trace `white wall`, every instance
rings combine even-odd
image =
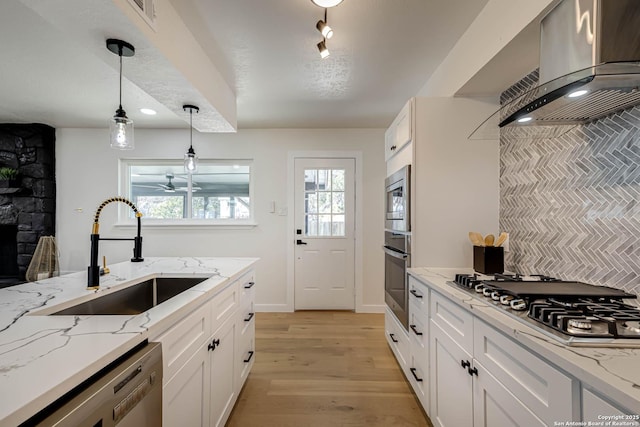
[[[292,308],[292,301],[287,301],[287,241],[287,216],[278,215],[278,209],[286,207],[288,183],[287,158],[290,151],[320,150],[361,151],[363,161],[363,223],[355,225],[363,228],[363,288],[361,303],[365,310],[377,310],[384,305],[383,264],[383,212],[385,171],[383,153],[384,129],[309,130],[242,130],[235,134],[194,134],[194,148],[201,158],[253,159],[255,218],[258,224],[255,228],[245,229],[181,228],[165,229],[146,226],[142,219],[143,256],[255,256],[261,259],[257,267],[257,275],[260,285],[257,289],[256,301],[263,309],[286,310]],[[57,234],[62,272],[85,270],[89,262],[89,238],[94,211],[104,199],[118,194],[118,158],[181,158],[188,147],[189,130],[136,130],[136,148],[131,153],[109,149],[107,129],[58,129],[56,136],[57,211]],[[132,237],[135,232],[132,228],[112,227],[117,218],[117,203],[104,208],[100,218],[100,234],[104,237]],[[108,264],[128,260],[132,254],[132,242],[104,242],[100,244],[101,256],[106,254]],[[268,213],[270,201],[276,201],[276,213]]]

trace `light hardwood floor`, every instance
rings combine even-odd
[[[385,426],[431,426],[387,345],[384,334],[384,314],[357,314],[349,312],[303,311],[292,313],[256,313],[256,361],[227,424],[231,427],[246,427]]]

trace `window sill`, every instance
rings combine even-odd
[[[154,220],[150,219],[144,220],[143,217],[142,226],[143,229],[155,228],[162,229],[186,229],[184,228],[194,229],[249,229],[257,227],[258,224],[252,221],[248,221],[200,220]],[[133,220],[131,221],[122,221],[115,224],[114,227],[119,228],[133,228],[137,227],[137,222]]]

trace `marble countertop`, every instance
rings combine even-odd
[[[30,283],[0,289],[0,397],[0,426],[15,426],[26,420],[112,361],[146,339],[151,340],[219,291],[228,283],[246,271],[256,262],[257,258],[148,258],[142,263],[125,262],[109,266],[110,274],[101,277],[99,290],[86,290],[87,272],[81,272]],[[136,315],[64,315],[48,316],[48,314],[90,299],[104,293],[113,292],[145,279],[163,275],[174,277],[208,277],[208,279],[147,311]]]
[[[636,414],[640,413],[640,348],[625,348],[568,346],[507,315],[489,304],[473,297],[446,282],[453,280],[456,273],[472,273],[472,270],[428,268],[410,268],[409,273],[436,291],[469,310],[477,316],[505,334],[578,379],[586,386],[596,391]]]

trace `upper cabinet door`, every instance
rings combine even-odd
[[[389,127],[385,134],[385,160],[388,160],[401,150],[404,147],[413,140],[413,108],[414,100],[413,98],[408,101]]]

